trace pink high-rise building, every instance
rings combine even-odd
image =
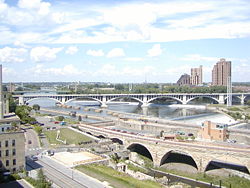
[[[223,86],[227,86],[228,79],[229,75],[231,78],[231,61],[227,61],[223,58],[215,64],[212,71],[212,85]]]

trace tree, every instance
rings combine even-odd
[[[39,136],[42,132],[42,127],[38,126],[39,125],[34,125],[34,129],[37,133]]]
[[[11,112],[15,112],[17,105],[12,96],[9,96],[9,111]]]
[[[39,111],[40,110],[40,106],[38,104],[34,104],[32,108],[36,111]]]
[[[58,121],[63,121],[64,120],[64,116],[58,116]]]

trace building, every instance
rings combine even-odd
[[[195,86],[202,85],[203,80],[202,79],[202,66],[198,67],[200,68],[191,68],[191,74],[190,81],[191,85],[197,85]]]
[[[225,141],[227,140],[229,135],[228,132],[228,126],[227,124],[215,123],[214,123],[210,121],[205,121],[202,125],[199,133],[200,137],[205,140],[210,140]]]
[[[5,109],[7,105],[8,107],[8,102],[4,102],[4,97],[2,89],[2,65],[0,65],[0,170],[1,172],[8,171],[13,172],[18,171],[24,169],[25,165],[25,141],[24,132],[19,130],[20,120],[16,115],[12,113],[13,114],[5,113],[9,111]]]
[[[177,82],[177,85],[181,86],[186,85],[190,85],[190,75],[186,74],[185,74],[181,75],[181,76]]]
[[[14,172],[19,171],[24,169],[25,165],[25,139],[24,134],[22,131],[12,130],[10,129],[4,133],[0,133],[0,171],[2,172],[7,171]]]
[[[226,60],[222,58],[221,60],[214,65],[212,72],[212,85],[217,86],[227,86],[228,78],[229,77],[231,77],[231,61],[226,61]]]

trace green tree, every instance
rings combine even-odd
[[[38,104],[34,104],[32,108],[36,111],[39,111],[40,110],[40,106]]]
[[[42,127],[38,126],[39,125],[34,125],[34,130],[38,133],[36,134],[41,135],[42,131]]]
[[[9,99],[9,111],[11,112],[15,112],[17,105],[17,104],[14,100],[12,96],[10,94]]]
[[[58,116],[58,121],[63,121],[65,119],[64,116]]]

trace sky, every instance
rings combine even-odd
[[[183,73],[190,74],[192,68],[203,66],[203,82],[211,82],[213,65],[222,58],[232,62],[232,82],[250,82],[250,0],[157,0],[153,1],[141,0],[92,0],[0,0],[0,62],[3,66],[3,82],[74,82],[78,81],[85,82],[137,83],[142,83],[146,81],[152,83],[175,83]]]

